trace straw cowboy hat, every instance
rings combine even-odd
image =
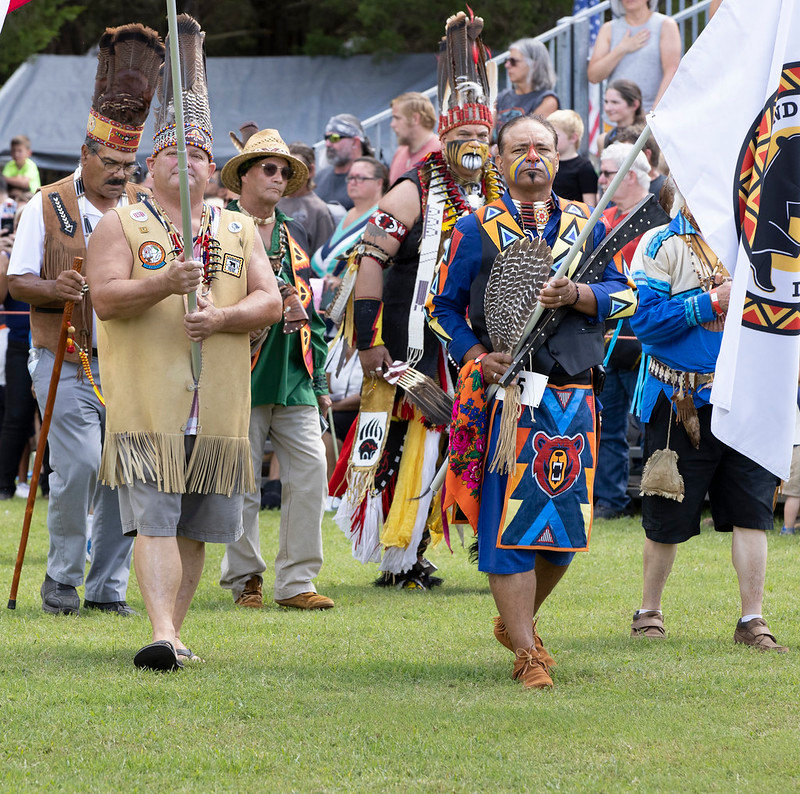
[[[286,160],[291,168],[292,173],[283,196],[290,196],[307,183],[309,176],[308,169],[304,162],[291,154],[288,147],[276,129],[265,129],[254,133],[245,139],[244,143],[237,138],[234,133],[230,133],[231,140],[241,152],[227,162],[221,173],[221,180],[227,188],[237,194],[241,194],[241,180],[239,174],[242,165],[251,161],[257,161],[270,156],[279,157]],[[243,127],[242,132],[246,135]]]

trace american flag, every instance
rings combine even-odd
[[[588,135],[588,146],[590,152],[596,152],[597,139],[601,131],[600,110],[601,105],[600,90],[600,85],[589,83],[589,108],[587,129]],[[589,52],[591,55],[602,21],[602,13],[590,15],[589,24]],[[574,0],[573,16],[597,5],[602,0]]]

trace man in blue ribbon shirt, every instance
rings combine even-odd
[[[525,366],[524,380],[541,383],[541,400],[528,400],[524,389],[516,434],[516,466],[507,475],[490,469],[501,425],[502,401],[486,406],[486,388],[500,379],[512,360],[510,355],[493,351],[486,328],[484,292],[496,255],[523,236],[543,238],[551,248],[555,268],[587,222],[590,214],[587,205],[558,198],[551,189],[558,167],[557,136],[551,125],[541,117],[525,116],[511,121],[500,131],[498,163],[510,187],[504,196],[458,222],[428,302],[431,327],[446,343],[450,354],[461,367],[458,392],[459,416],[451,430],[450,461],[445,501],[457,502],[477,530],[479,569],[489,574],[489,585],[501,616],[495,619],[495,637],[517,655],[511,676],[529,689],[553,686],[549,672],[554,663],[531,624],[536,611],[567,570],[576,550],[587,550],[590,531],[596,438],[596,404],[592,387],[592,370],[603,360],[603,320],[630,315],[637,305],[633,286],[616,257],[596,283],[578,284],[570,277],[605,235],[603,224],[597,224],[567,276],[548,280],[537,298],[545,309],[571,308],[553,334]]]

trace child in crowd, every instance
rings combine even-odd
[[[38,168],[31,158],[32,151],[30,139],[24,135],[18,135],[11,139],[11,160],[4,167],[2,173],[8,184],[9,195],[13,198],[26,193],[34,194],[41,186]]]
[[[559,168],[552,187],[556,195],[570,200],[582,201],[594,207],[597,201],[598,176],[588,158],[579,154],[578,149],[584,133],[584,124],[579,114],[572,110],[557,110],[548,117],[558,135]]]

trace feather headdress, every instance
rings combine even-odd
[[[155,31],[138,23],[134,23],[114,28],[107,28],[99,43],[98,61],[92,105],[87,125],[87,137],[104,145],[123,152],[136,152],[140,143],[142,130],[155,92],[164,59],[165,50],[163,42]]]
[[[207,83],[206,62],[204,50],[205,35],[197,21],[187,14],[181,14],[177,19],[184,124],[187,144],[201,149],[213,158],[212,147],[213,141]],[[156,112],[154,143],[154,155],[166,147],[176,145],[177,141],[174,103],[175,99],[168,43],[167,52],[158,93],[159,105]]]
[[[482,41],[480,34],[483,28],[483,18],[475,17],[471,10],[469,18],[463,11],[447,19],[445,35],[441,42],[438,63],[438,97],[440,109],[439,136],[456,127],[468,124],[483,124],[491,129],[493,125],[491,83],[486,64],[488,52]]]

